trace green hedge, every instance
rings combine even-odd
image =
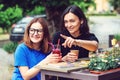
[[[106,13],[97,14],[93,13],[91,14],[85,14],[88,16],[116,16],[118,14],[113,13],[109,13],[108,14]]]
[[[16,42],[10,42],[6,44],[3,46],[3,49],[9,53],[10,53],[10,54],[15,52],[16,48],[18,45],[18,43]]]

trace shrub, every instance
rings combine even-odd
[[[18,43],[16,42],[10,42],[6,44],[3,46],[3,48],[4,50],[11,54],[12,53],[14,53],[16,48],[18,45]]]
[[[22,15],[23,11],[19,6],[18,8],[17,4],[15,7],[8,7],[6,10],[5,7],[3,4],[0,4],[0,26],[3,30],[3,34],[4,33],[7,31],[8,34],[10,27],[11,29],[11,25],[17,21],[22,18],[23,14]],[[4,9],[5,9],[5,10],[4,11]]]
[[[120,34],[115,34],[114,37],[117,41],[120,41]]]

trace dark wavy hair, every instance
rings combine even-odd
[[[30,39],[29,34],[29,30],[32,24],[36,22],[38,22],[42,25],[43,29],[43,33],[44,33],[42,42],[41,43],[40,47],[41,51],[45,53],[49,52],[51,47],[48,45],[48,41],[49,43],[51,41],[49,32],[48,27],[47,21],[43,18],[34,18],[28,25],[25,31],[24,38],[24,42],[28,47],[32,49],[33,47],[33,43]]]
[[[80,7],[73,5],[71,5],[67,7],[64,11],[61,17],[60,25],[61,29],[61,31],[66,30],[67,31],[64,25],[64,16],[68,13],[70,12],[74,14],[79,17],[80,20],[83,20],[83,24],[81,24],[81,26],[79,30],[80,30],[80,34],[88,34],[89,32],[89,28],[87,19],[85,15],[81,9],[82,8],[78,8]]]

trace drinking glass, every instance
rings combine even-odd
[[[53,54],[57,54],[61,55],[61,52],[60,45],[54,45],[54,49],[52,49]]]

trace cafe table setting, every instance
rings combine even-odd
[[[120,78],[120,48],[118,47],[112,47],[112,48],[108,50],[109,49],[107,49],[100,53],[96,53],[90,52],[90,54],[88,58],[81,58],[77,60],[74,62],[66,62],[62,61],[57,63],[53,63],[45,65],[44,64],[41,68],[41,74],[42,80],[46,80],[45,75],[57,76],[69,78],[84,80],[119,80]]]

